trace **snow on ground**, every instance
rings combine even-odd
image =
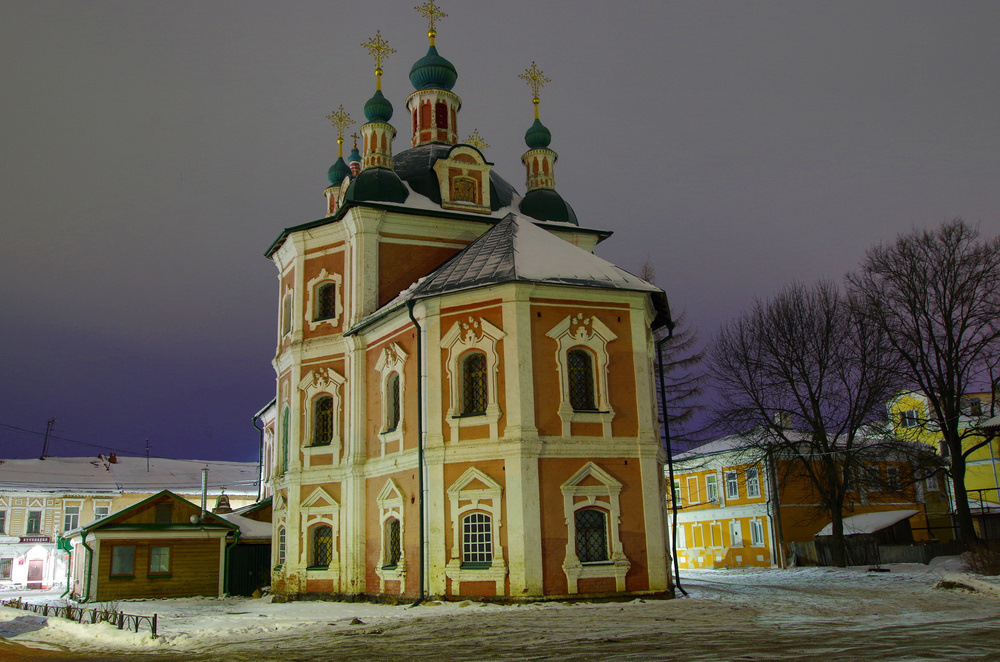
[[[1000,659],[1000,580],[966,574],[958,558],[939,558],[927,566],[908,564],[882,566],[889,572],[869,572],[867,567],[715,570],[685,571],[680,579],[689,596],[674,600],[635,600],[611,603],[555,602],[514,605],[433,602],[416,607],[320,601],[274,603],[268,598],[199,598],[122,602],[121,609],[130,614],[159,614],[160,637],[124,632],[106,624],[84,625],[0,607],[0,660],[4,641],[55,651],[74,651],[73,659],[118,660],[233,660],[324,659],[334,652],[340,661],[416,657],[424,659],[551,660],[673,659],[694,660],[995,660]],[[36,592],[25,597],[32,603],[60,601],[57,593],[41,595]],[[953,589],[936,588],[943,578]]]

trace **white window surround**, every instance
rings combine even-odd
[[[491,439],[499,436],[498,425],[501,414],[501,410],[498,403],[498,386],[499,356],[496,345],[507,334],[485,319],[469,317],[467,321],[456,322],[442,339],[442,348],[447,350],[446,368],[448,374],[450,401],[446,416],[451,432],[451,441],[457,442],[460,427],[489,425]],[[469,350],[477,350],[485,353],[487,364],[487,406],[484,414],[476,415],[461,415],[461,395],[462,391],[460,359]]]
[[[342,276],[336,273],[330,274],[324,267],[317,276],[307,282],[306,293],[307,291],[305,314],[303,318],[310,330],[314,330],[327,323],[331,328],[338,326],[343,313],[342,294]],[[319,286],[330,281],[336,285],[335,316],[330,318],[315,320],[317,293]]]
[[[274,558],[277,558],[276,568],[281,568],[284,564],[286,557],[286,553],[287,549],[286,545],[287,529],[283,526],[279,526],[277,534],[275,537],[275,547]]]
[[[745,478],[747,494],[747,498],[759,498],[761,495],[759,470],[755,467],[747,467],[745,470]]]
[[[566,554],[562,567],[567,578],[569,594],[577,594],[579,579],[614,577],[617,591],[623,593],[626,589],[625,579],[631,565],[624,552],[619,529],[621,512],[619,498],[623,485],[610,474],[592,462],[588,462],[560,487],[563,496],[565,521],[567,528]],[[610,554],[610,562],[582,563],[576,553],[575,511],[589,507],[596,507],[606,510],[608,514],[607,540]],[[601,484],[582,485],[589,477]]]
[[[303,401],[309,405],[304,407],[302,412],[303,422],[301,429],[305,431],[304,439],[309,443],[304,443],[302,449],[307,459],[314,454],[328,454],[333,453],[335,457],[339,455],[342,439],[342,432],[340,422],[340,415],[342,407],[341,386],[345,383],[346,379],[331,368],[307,372],[300,382],[298,387],[304,396]],[[317,397],[322,394],[327,394],[331,396],[333,401],[332,412],[332,432],[329,444],[317,445],[312,445],[314,419],[313,408]]]
[[[492,166],[486,162],[477,150],[469,146],[460,145],[451,149],[446,158],[438,159],[434,164],[433,168],[438,177],[441,202],[442,207],[448,209],[460,209],[485,213],[490,213],[491,204],[489,176]],[[454,176],[454,179],[473,179],[477,190],[480,194],[479,203],[451,199],[451,186],[450,173],[453,168],[462,171]],[[470,176],[470,172],[479,172],[480,176],[478,182]],[[473,162],[466,160],[456,160],[455,156],[465,156],[471,158]]]
[[[706,490],[706,500],[710,502],[717,503],[718,501],[718,483],[716,474],[710,474],[705,476]]]
[[[332,531],[332,545],[330,565],[323,569],[308,569],[308,575],[310,579],[329,579],[338,580],[340,575],[339,556],[339,517],[340,505],[322,488],[316,488],[302,503],[299,509],[300,515],[300,533],[302,537],[299,546],[299,563],[304,568],[308,567],[312,550],[312,543],[311,532],[313,527],[323,524],[330,526]]]
[[[379,435],[381,455],[385,457],[387,445],[396,443],[396,451],[403,451],[402,443],[404,427],[404,413],[403,398],[405,382],[404,365],[409,356],[398,343],[393,343],[383,349],[375,367],[380,374],[381,409],[380,430]],[[399,420],[393,430],[386,430],[389,414],[388,408],[389,400],[388,396],[389,378],[394,373],[399,374]]]
[[[385,592],[385,581],[402,581],[406,574],[406,566],[404,538],[403,499],[402,492],[394,480],[390,479],[384,485],[377,498],[378,503],[381,541],[379,559],[375,571],[380,579],[380,591]],[[387,553],[386,528],[387,522],[391,519],[396,519],[399,523],[400,549],[400,556],[395,568],[388,569],[384,568]]]
[[[556,360],[556,368],[559,374],[560,398],[558,413],[562,421],[562,435],[568,438],[571,434],[571,424],[599,422],[603,427],[602,433],[605,438],[611,438],[611,423],[615,414],[610,402],[608,388],[608,361],[607,344],[618,338],[608,327],[595,316],[588,316],[581,313],[568,316],[545,334],[557,342]],[[595,386],[595,401],[598,411],[592,412],[574,411],[570,401],[569,388],[568,351],[576,347],[586,347],[594,354]]]
[[[283,338],[293,332],[295,327],[294,302],[293,291],[291,287],[286,285],[281,298],[280,312],[280,319],[279,338]]]
[[[452,531],[452,543],[445,574],[453,582],[452,595],[460,595],[460,584],[464,581],[494,581],[497,596],[504,593],[504,582],[508,571],[500,536],[501,504],[503,493],[503,487],[480,469],[471,467],[447,489],[450,506],[450,520]],[[465,515],[478,511],[490,515],[492,526],[493,558],[491,566],[487,568],[462,568],[462,520]]]
[[[763,523],[758,519],[751,519],[749,523],[751,536],[751,546],[756,547],[764,547],[764,530]]]

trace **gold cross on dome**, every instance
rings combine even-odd
[[[474,129],[474,132],[470,136],[466,138],[465,143],[473,146],[482,151],[485,149],[489,148],[489,144],[487,144],[479,134],[478,129]]]
[[[530,67],[526,69],[524,73],[517,76],[522,79],[531,87],[533,94],[533,102],[536,106],[539,102],[539,91],[546,83],[551,82],[549,78],[545,77],[542,71],[538,69],[536,63],[533,61]]]
[[[423,4],[413,8],[418,12],[424,15],[428,22],[428,35],[432,40],[436,34],[436,22],[441,19],[449,16],[440,10],[433,0],[429,0]]]
[[[344,109],[343,105],[340,105],[337,110],[326,117],[338,131],[338,142],[342,142],[344,133],[347,128],[355,123]]]
[[[387,42],[381,37],[380,30],[377,30],[375,36],[370,38],[368,41],[360,44],[369,51],[370,55],[374,58],[376,65],[375,71],[377,83],[377,89],[380,89],[380,78],[382,74],[382,64],[389,54],[396,53],[396,50],[389,47]]]
[[[351,137],[353,138],[353,148],[357,150],[357,142],[359,138],[360,137],[356,134],[358,133],[353,133]]]

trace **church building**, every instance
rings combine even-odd
[[[378,33],[366,45],[376,60],[376,90],[365,106],[360,142],[344,162],[343,135],[351,120],[342,107],[329,118],[339,130],[340,155],[330,170],[323,218],[283,230],[266,253],[278,269],[279,294],[273,441],[269,443],[274,532],[272,593],[290,599],[302,596],[352,596],[411,600],[421,596],[506,600],[672,593],[667,550],[663,464],[653,376],[653,329],[672,325],[665,292],[594,255],[593,248],[612,233],[581,225],[572,207],[556,192],[551,134],[538,118],[539,89],[547,80],[534,64],[522,75],[534,93],[535,118],[524,137],[525,194],[521,194],[492,168],[478,134],[460,140],[456,68],[435,49],[435,22],[445,17],[432,1],[416,8],[429,19],[430,49],[409,70],[413,89],[396,124],[411,133],[408,148],[394,154],[394,107],[380,89],[383,61],[392,51]]]

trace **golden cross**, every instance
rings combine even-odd
[[[344,109],[343,105],[340,105],[337,110],[326,117],[338,131],[338,148],[339,156],[342,157],[343,134],[346,128],[354,124],[354,122],[348,113]]]
[[[357,150],[357,142],[359,137],[357,133],[353,133],[351,137],[353,138],[353,148]]]
[[[539,91],[546,83],[551,82],[549,78],[545,77],[542,71],[538,69],[536,63],[533,61],[530,67],[526,69],[524,73],[517,76],[522,79],[531,87],[533,94],[533,103],[535,107],[535,117],[538,118]]]
[[[380,30],[376,30],[376,35],[360,45],[368,50],[370,54],[375,60],[376,66],[375,73],[376,75],[377,89],[380,89],[380,78],[382,74],[382,64],[389,54],[396,53],[396,50],[389,47],[387,42],[381,37]]]
[[[478,129],[475,129],[473,133],[468,137],[466,138],[465,143],[473,146],[482,151],[485,149],[489,148],[489,144],[484,141],[478,132]]]
[[[431,40],[431,45],[433,45],[433,41],[436,34],[436,22],[441,19],[449,16],[440,10],[433,0],[429,0],[420,6],[414,7],[415,10],[424,15],[428,22],[428,36]]]

